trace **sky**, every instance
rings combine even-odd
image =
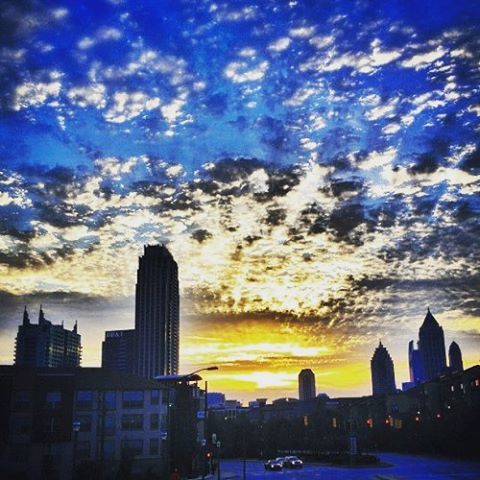
[[[480,93],[480,6],[471,0],[245,1],[120,0],[70,1],[3,0],[0,13],[0,363],[12,363],[15,337],[25,304],[34,319],[42,302],[47,318],[71,328],[78,319],[83,347],[83,366],[100,366],[103,331],[133,327],[135,272],[144,244],[165,243],[179,264],[181,295],[181,372],[216,364],[220,370],[205,374],[210,389],[240,400],[297,396],[297,374],[304,367],[316,372],[317,390],[333,396],[370,394],[370,359],[380,339],[395,361],[397,386],[408,379],[407,343],[416,338],[428,306],[445,330],[447,345],[454,339],[461,346],[466,367],[479,363],[480,329]]]

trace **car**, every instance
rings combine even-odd
[[[265,470],[270,471],[281,471],[283,468],[283,459],[281,458],[277,458],[275,459],[271,459],[267,460],[264,464]]]
[[[288,456],[283,459],[283,466],[286,468],[296,469],[300,469],[303,468],[303,462],[296,456]]]

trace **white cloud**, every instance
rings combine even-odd
[[[86,36],[79,40],[77,44],[78,48],[82,50],[86,50],[92,47],[98,43],[109,41],[113,41],[118,40],[122,37],[121,31],[115,28],[111,27],[103,27],[96,31],[93,37]]]
[[[268,45],[267,49],[273,52],[279,52],[283,51],[287,49],[291,43],[291,39],[288,37],[282,37]]]
[[[102,84],[93,84],[88,86],[82,87],[76,87],[69,90],[67,94],[68,97],[71,102],[83,108],[90,106],[98,108],[104,108],[106,105],[106,100],[105,96],[106,90],[105,86]]]
[[[409,59],[402,62],[401,61],[401,65],[406,68],[414,68],[418,70],[428,67],[431,64],[442,57],[448,52],[442,47],[440,46],[435,49],[429,52],[415,55]]]
[[[295,38],[307,38],[312,36],[315,32],[315,27],[311,26],[313,27],[305,27],[293,28],[289,30],[290,37],[291,36]]]
[[[330,45],[334,43],[335,37],[331,36],[315,36],[310,39],[309,42],[311,44],[317,48],[320,49]]]
[[[282,103],[286,106],[299,106],[303,104],[306,100],[317,92],[316,88],[310,87],[301,87],[293,94],[294,95]]]
[[[48,82],[26,82],[16,87],[14,109],[18,111],[23,108],[26,108],[30,106],[38,106],[44,103],[49,97],[56,97],[60,94],[61,88],[61,83],[58,79],[60,75],[56,72],[51,72],[50,77],[52,81]]]
[[[249,58],[253,57],[256,55],[256,51],[254,48],[248,47],[244,47],[246,48],[241,49],[239,53],[238,54],[239,56]]]
[[[113,123],[122,123],[136,117],[145,111],[150,111],[160,106],[160,99],[157,97],[150,97],[142,92],[134,92],[130,93],[126,92],[117,92],[114,96],[114,104],[104,115],[106,120]]]
[[[257,81],[262,79],[268,69],[269,65],[269,61],[263,61],[255,67],[251,68],[246,62],[232,62],[227,65],[224,71],[224,75],[235,83],[241,83],[251,81]]]
[[[381,118],[389,116],[393,114],[398,103],[399,99],[398,98],[394,98],[385,104],[377,106],[365,113],[366,118],[371,121],[375,121]]]

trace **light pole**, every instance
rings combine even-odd
[[[74,480],[76,476],[75,473],[76,464],[77,448],[78,432],[80,431],[81,425],[80,421],[76,420],[72,422],[73,434],[74,432],[73,442],[73,449],[72,470],[72,480]]]
[[[178,413],[176,410],[175,405],[177,398],[171,399],[170,396],[172,388],[175,388],[175,398],[177,393],[175,386],[181,383],[187,383],[190,381],[196,381],[201,380],[201,377],[195,375],[200,372],[218,370],[218,366],[211,366],[207,367],[201,368],[187,374],[181,375],[162,375],[154,378],[163,382],[167,382],[168,394],[167,425],[166,440],[167,466],[168,470],[171,470],[177,457],[177,450],[176,446],[177,442],[176,436],[177,432],[177,417]],[[175,408],[175,412],[170,411]]]

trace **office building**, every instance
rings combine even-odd
[[[168,375],[177,374],[179,362],[179,300],[178,267],[173,257],[166,247],[162,245],[144,247],[144,254],[139,260],[139,267],[137,273],[135,322],[135,359],[134,372],[139,375],[151,378],[162,375]]]
[[[461,352],[460,348],[454,340],[450,345],[448,354],[449,358],[449,368],[452,373],[457,372],[463,372],[463,361]]]
[[[422,357],[424,372],[425,376],[425,380],[431,380],[446,372],[446,359],[444,333],[442,328],[437,321],[428,308],[424,321],[419,330],[419,347]]]
[[[409,342],[408,349],[409,368],[410,378],[410,383],[414,385],[423,382],[425,379],[422,356],[420,350],[415,348],[414,340]]]
[[[31,324],[26,306],[23,315],[23,323],[19,326],[16,339],[14,364],[19,366],[38,367],[76,367],[80,366],[81,358],[81,337],[77,331],[77,325],[76,323],[71,331],[64,328],[63,325],[55,325],[46,319],[42,307],[40,307],[38,324]]]
[[[105,332],[105,339],[102,343],[102,367],[113,371],[125,373],[133,373],[135,338],[135,330],[131,329],[129,330],[117,330]]]
[[[316,393],[315,376],[311,369],[302,369],[298,376],[299,400],[303,401],[312,399],[316,397]]]
[[[387,349],[382,344],[380,340],[378,348],[377,347],[371,360],[372,387],[373,395],[379,395],[395,393],[396,389],[394,370],[394,364]]]

